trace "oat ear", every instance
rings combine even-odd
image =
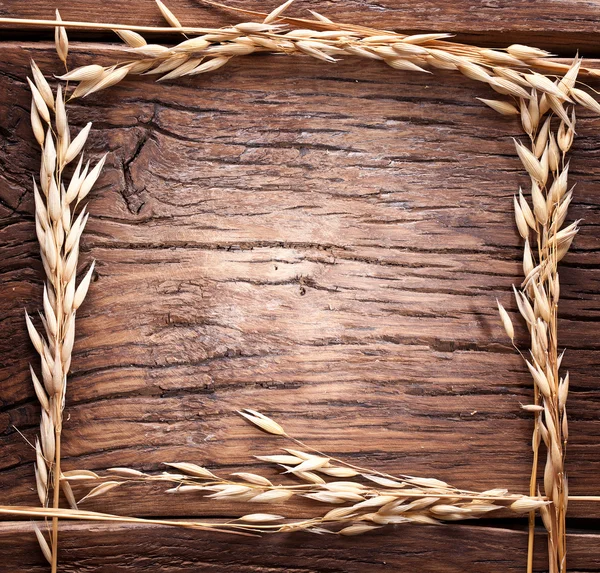
[[[181,28],[182,26],[180,22],[167,6],[160,0],[155,0],[156,3],[162,15],[169,25],[175,28]]]
[[[69,43],[65,27],[57,26],[55,29],[55,47],[58,55],[61,60],[66,66],[69,47]],[[58,8],[55,11],[56,21],[62,21]]]

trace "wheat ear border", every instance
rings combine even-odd
[[[92,65],[66,72],[60,79],[78,84],[69,97],[83,97],[116,84],[129,74],[156,73],[164,80],[213,71],[235,57],[263,51],[305,55],[332,63],[342,54],[380,60],[396,69],[423,72],[427,66],[456,70],[473,80],[485,83],[511,100],[481,100],[500,114],[518,116],[531,145],[516,142],[517,153],[531,180],[531,207],[521,191],[514,201],[517,228],[525,241],[523,266],[525,279],[514,294],[531,336],[531,357],[526,361],[535,385],[534,403],[524,407],[534,414],[533,465],[529,497],[517,509],[539,510],[549,534],[550,573],[566,571],[565,516],[569,497],[564,462],[568,431],[566,408],[569,374],[560,375],[556,317],[560,288],[557,266],[568,250],[578,230],[577,222],[562,228],[573,193],[567,189],[568,165],[566,158],[575,134],[575,102],[599,113],[600,105],[586,92],[575,86],[580,73],[597,76],[599,71],[585,68],[577,57],[571,66],[553,62],[544,51],[519,45],[502,52],[446,42],[447,33],[409,36],[336,23],[315,13],[315,20],[282,17],[291,0],[267,14],[259,14],[263,20],[220,29],[184,27],[162,2],[156,1],[170,28],[135,27],[62,21],[57,11],[56,21],[0,19],[0,23],[56,26],[56,49],[66,68],[68,49],[67,28],[114,29],[125,42],[131,61],[107,67]],[[75,281],[79,240],[88,218],[85,208],[76,211],[102,171],[104,157],[91,169],[80,160],[67,188],[63,180],[63,169],[80,155],[91,126],[87,125],[71,142],[66,113],[67,91],[59,87],[55,96],[38,67],[33,64],[31,127],[42,150],[41,195],[33,182],[36,205],[36,226],[46,277],[42,320],[45,338],[39,334],[28,314],[25,322],[41,361],[42,383],[31,369],[35,389],[42,408],[40,439],[36,444],[36,481],[41,504],[53,521],[49,544],[40,529],[35,532],[54,573],[57,569],[59,514],[59,492],[62,487],[72,508],[71,518],[81,518],[69,483],[82,475],[61,473],[60,448],[67,379],[75,333],[75,312],[85,297],[93,272],[93,264],[77,287]],[[418,487],[411,496],[421,498],[432,496],[478,500],[491,493],[461,492],[437,480],[412,478],[383,487]],[[313,472],[336,475],[329,457],[296,451],[296,461],[287,460],[289,472],[314,485],[321,485]],[[200,34],[171,48],[149,44],[134,30]],[[191,475],[219,482],[221,498],[260,479],[243,476],[244,486],[210,475],[197,476],[198,468],[191,468]],[[443,504],[422,506],[442,519],[454,518],[467,508],[457,502],[442,509]],[[537,493],[537,462],[541,440],[547,450],[543,497]],[[177,463],[184,477],[174,474],[159,479],[178,482],[177,493],[191,487],[208,488],[188,483],[190,464]],[[262,414],[250,410],[242,413],[249,421],[272,434],[281,435]],[[501,320],[510,339],[514,341],[514,326],[503,306],[498,302]],[[377,526],[353,523],[338,532],[352,535],[368,531]],[[528,571],[532,570],[534,511],[530,515]],[[119,484],[104,481],[87,496],[99,495]],[[370,520],[377,524],[395,523],[378,510]],[[355,493],[364,502],[381,496],[375,491]],[[291,33],[281,25],[313,26]],[[334,503],[331,498],[317,491],[309,494]],[[553,72],[563,76],[553,81],[544,74]],[[123,469],[121,477],[140,478]],[[495,492],[505,502],[516,498]],[[295,528],[316,528],[316,523],[311,519],[306,526]],[[253,513],[253,528],[261,529]],[[552,128],[552,115],[560,125]],[[435,493],[426,494],[427,487],[434,487]],[[366,507],[379,507],[371,501]],[[379,476],[380,481],[394,478]]]

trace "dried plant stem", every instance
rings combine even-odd
[[[286,18],[281,15],[289,1],[269,14],[260,14],[264,22],[243,22],[233,26],[218,28],[181,27],[179,21],[165,5],[157,0],[160,10],[171,26],[167,28],[76,22],[0,19],[0,23],[40,25],[50,26],[59,23],[62,27],[106,29],[113,29],[126,44],[125,58],[108,67],[92,65],[79,68],[63,77],[79,84],[70,97],[83,97],[117,83],[130,74],[156,74],[161,81],[213,71],[228,63],[232,58],[261,52],[306,55],[332,64],[342,57],[356,57],[383,62],[396,69],[423,72],[430,68],[457,70],[470,79],[485,83],[499,93],[521,99],[529,99],[529,91],[533,88],[554,98],[557,105],[571,101],[570,94],[560,91],[549,78],[532,70],[536,69],[551,74],[568,74],[569,67],[553,59],[548,52],[527,46],[515,44],[505,50],[495,50],[446,41],[450,34],[442,33],[410,35],[336,22],[315,13],[315,19]],[[181,32],[193,36],[174,46],[150,45],[138,32]],[[579,101],[584,105],[594,107],[598,105],[590,96]],[[600,71],[581,67],[579,72],[597,76]]]
[[[548,534],[549,560],[550,573],[563,573],[566,569],[566,511],[568,503],[568,488],[564,467],[568,430],[566,407],[569,380],[568,373],[562,378],[559,373],[562,356],[558,352],[557,316],[560,291],[558,264],[567,253],[578,230],[578,221],[563,228],[572,196],[572,189],[568,190],[568,165],[566,155],[572,145],[576,120],[574,106],[569,115],[566,108],[567,102],[558,100],[547,91],[540,96],[533,90],[530,99],[520,99],[519,114],[523,128],[530,138],[530,149],[515,141],[520,160],[531,178],[531,207],[521,191],[514,198],[515,217],[519,233],[525,241],[523,260],[524,280],[519,290],[514,289],[517,305],[528,327],[531,342],[530,359],[524,358],[534,381],[534,403],[523,407],[534,413],[534,427],[532,443],[533,461],[530,484],[530,495],[534,496],[537,489],[537,471],[540,442],[544,442],[547,452],[543,481],[545,495],[553,504],[539,509]],[[565,76],[553,85],[572,101],[581,101],[581,92],[575,86],[581,63],[577,58]],[[527,570],[532,572],[535,517],[530,514]],[[502,322],[510,339],[514,341],[514,328],[506,311],[499,305]],[[561,123],[556,131],[552,129],[552,117],[555,113]]]
[[[74,484],[80,483],[93,485],[81,502],[104,494],[117,487],[132,483],[167,482],[176,485],[166,491],[173,494],[201,495],[212,500],[227,500],[239,503],[259,503],[273,508],[273,513],[249,513],[235,520],[254,531],[270,533],[303,530],[318,533],[328,532],[343,535],[354,535],[371,531],[387,525],[400,523],[437,524],[441,522],[480,518],[503,508],[520,514],[541,508],[549,504],[547,499],[511,494],[502,489],[477,492],[455,488],[437,479],[408,476],[394,476],[350,465],[320,453],[316,454],[302,450],[285,448],[283,454],[256,457],[260,460],[283,468],[283,475],[294,478],[301,483],[277,484],[262,475],[245,472],[237,472],[229,478],[219,476],[206,468],[187,462],[173,462],[165,465],[178,471],[152,475],[128,468],[113,468],[108,470],[109,476],[102,476],[86,470],[66,472],[64,479]],[[326,513],[314,515],[308,519],[290,520],[280,513],[288,503],[297,498],[307,498],[325,504]],[[300,443],[273,420],[254,410],[246,410],[239,413],[253,424],[267,432]]]
[[[60,486],[61,464],[61,428],[56,428],[56,452],[54,478],[53,491],[53,508],[59,508]],[[52,573],[56,573],[58,566],[58,516],[52,516],[52,558],[51,569]]]
[[[26,506],[10,506],[0,505],[0,515],[23,517],[38,517],[66,519],[89,521],[97,521],[131,523],[153,524],[198,529],[213,530],[217,527],[225,529],[226,527],[230,526],[231,522],[219,524],[195,521],[164,520],[148,518],[141,518],[109,514],[77,509],[51,508],[42,508]],[[569,496],[570,501],[600,502],[600,496]],[[500,497],[497,499],[504,499],[504,497]],[[226,531],[230,533],[233,531]]]
[[[143,518],[116,515],[76,509],[52,508],[42,508],[23,506],[0,506],[0,515],[27,517],[36,517],[53,518],[90,521],[107,522],[151,524],[202,530],[219,531],[241,535],[249,535],[241,531],[235,531],[240,528],[237,526],[232,526],[228,523],[215,523],[196,521],[163,520],[159,519]]]
[[[71,506],[76,508],[75,498],[68,482],[61,479],[61,440],[68,371],[70,367],[75,335],[75,316],[87,293],[93,271],[93,264],[78,285],[76,281],[80,237],[86,225],[88,216],[84,209],[78,208],[91,189],[101,171],[104,158],[90,171],[89,161],[84,167],[82,155],[72,174],[70,181],[66,186],[65,170],[79,156],[87,138],[91,124],[87,124],[72,141],[62,87],[54,92],[36,64],[32,62],[33,81],[29,80],[32,96],[31,119],[34,136],[41,149],[40,189],[34,181],[35,215],[36,228],[46,280],[44,287],[43,310],[40,314],[42,335],[26,312],[26,323],[30,338],[41,360],[41,378],[30,368],[36,395],[42,408],[40,439],[35,442],[36,462],[35,471],[38,496],[43,507],[59,508],[61,486]],[[53,573],[57,571],[58,555],[58,517],[53,515],[49,544],[41,531],[35,530],[43,552],[51,565]],[[59,56],[66,63],[68,44],[65,31],[59,27],[56,32],[56,45]]]
[[[536,495],[537,487],[537,469],[539,461],[539,448],[536,440],[538,431],[537,424],[537,418],[538,414],[536,412],[533,432],[534,432],[532,443],[534,444],[533,451],[533,456],[529,495],[532,497]],[[534,544],[535,540],[535,525],[536,515],[533,511],[529,513],[528,534],[527,572],[528,573],[533,573]],[[536,386],[534,390],[535,395],[534,404],[538,405],[538,391]]]
[[[386,525],[402,523],[435,524],[445,521],[480,518],[503,508],[519,513],[548,509],[552,502],[548,497],[510,494],[505,490],[500,489],[478,492],[457,489],[437,479],[402,476],[395,477],[362,468],[356,469],[340,460],[341,465],[337,465],[334,458],[295,449],[284,448],[284,453],[266,456],[256,456],[259,460],[274,464],[284,469],[283,474],[296,478],[304,483],[276,484],[266,476],[245,472],[234,473],[231,478],[221,477],[204,467],[188,462],[177,462],[165,464],[180,473],[165,472],[155,475],[128,468],[110,468],[106,477],[87,470],[66,472],[64,479],[74,484],[94,485],[80,502],[103,495],[113,489],[127,484],[167,482],[175,485],[167,493],[192,495],[201,495],[210,500],[226,500],[240,504],[255,503],[272,506],[274,513],[250,513],[219,526],[260,533],[275,533],[303,530],[316,533],[332,533],[342,535],[355,535],[372,531]],[[290,520],[280,513],[295,498],[308,498],[330,506],[326,514],[298,520]],[[288,434],[277,422],[252,409],[239,413],[253,424],[271,434],[291,440],[298,444],[303,443]],[[600,501],[600,496],[573,496],[572,500],[587,501]]]

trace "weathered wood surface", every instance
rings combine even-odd
[[[163,527],[118,526],[67,524],[63,527],[61,541],[61,571],[72,573],[91,571],[98,573],[135,573],[147,571],[159,571],[163,573],[187,573],[191,571],[255,573],[261,571],[272,573],[297,571],[303,573],[384,573],[403,570],[430,573],[462,573],[475,570],[479,573],[522,573],[527,549],[527,537],[524,531],[469,525],[449,525],[442,528],[397,526],[390,534],[378,533],[369,536],[346,538],[305,534],[273,536],[260,540],[228,535],[185,531]],[[38,554],[32,524],[10,524],[0,532],[0,549],[21,565],[17,570],[32,573],[47,572],[47,567]],[[586,534],[578,532],[569,534],[568,542],[572,552],[570,563],[572,571],[580,573],[597,572],[600,566],[600,536],[596,533]],[[544,570],[544,542],[541,530],[538,536],[536,570]],[[15,545],[15,537],[24,538]]]
[[[586,56],[599,55],[598,32],[598,2],[575,0],[406,0],[341,0],[325,2],[318,0],[298,0],[296,5],[289,9],[289,16],[310,17],[308,10],[315,10],[335,20],[400,31],[439,31],[457,33],[460,40],[497,47],[515,42],[534,44],[569,56],[573,56],[577,48]],[[63,0],[48,3],[43,0],[11,0],[0,3],[0,16],[8,17],[53,19],[56,7],[65,20],[88,21],[161,26],[166,25],[153,0],[122,0],[118,2],[75,2]],[[208,6],[200,0],[170,0],[167,4],[184,25],[217,26],[247,20],[246,16]],[[280,4],[279,0],[244,0],[222,3],[250,10],[268,12]]]
[[[72,106],[72,125],[95,121],[90,153],[110,150],[107,168],[90,201],[91,218],[84,241],[82,264],[97,259],[97,278],[81,311],[69,390],[64,439],[64,467],[100,469],[122,464],[157,471],[163,461],[191,460],[228,472],[252,466],[251,454],[272,452],[284,444],[251,429],[233,411],[248,405],[275,416],[293,434],[330,453],[386,471],[436,477],[469,488],[505,487],[526,492],[530,467],[530,419],[518,407],[532,396],[529,379],[504,337],[496,317],[495,296],[512,308],[509,288],[520,276],[520,249],[510,210],[513,191],[526,182],[515,158],[512,137],[520,134],[515,122],[497,117],[474,99],[488,94],[483,87],[446,73],[419,77],[352,60],[329,66],[305,58],[257,57],[233,63],[216,74],[167,86],[136,79]],[[0,72],[1,251],[0,496],[4,503],[34,504],[32,452],[12,426],[31,439],[36,435],[39,414],[26,372],[34,356],[23,327],[22,307],[34,311],[40,298],[41,274],[33,228],[30,176],[38,169],[39,156],[28,126],[27,66],[31,52],[45,71],[59,70],[49,46],[5,44]],[[289,561],[276,561],[246,541],[238,561],[231,562],[232,540],[219,538],[214,553],[205,534],[190,548],[189,535],[151,528],[130,539],[120,527],[69,525],[66,543],[68,568],[116,571],[134,554],[133,566],[169,571],[185,570],[198,561],[217,570],[263,568],[350,571],[384,569],[371,555],[383,544],[384,562],[411,569],[420,555],[422,570],[463,570],[476,562],[479,571],[522,570],[525,552],[524,534],[480,527],[400,530],[402,543],[391,534],[353,542],[351,557],[347,544],[311,538],[267,542],[290,550]],[[583,218],[583,228],[562,272],[561,342],[569,349],[564,363],[571,369],[569,471],[571,494],[598,493],[600,464],[600,401],[598,397],[599,279],[598,118],[582,117],[571,171],[578,184],[571,218]],[[158,516],[238,515],[240,508],[161,494],[159,489],[127,488],[85,505],[89,509]],[[570,551],[580,571],[598,569],[594,534],[576,531]],[[598,517],[599,507],[575,502],[569,509],[573,518]],[[4,544],[29,525],[5,524],[0,544]],[[21,534],[14,558],[31,551],[31,536]],[[89,62],[96,47],[75,49],[77,63]],[[108,566],[104,549],[82,550],[91,543],[90,528],[98,545],[112,548]],[[27,556],[27,570],[36,571],[37,557]],[[296,515],[307,514],[306,505],[289,509]]]

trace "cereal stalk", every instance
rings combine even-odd
[[[41,361],[41,377],[31,367],[31,374],[34,388],[42,409],[40,436],[35,445],[36,453],[35,472],[38,496],[43,507],[59,508],[61,484],[70,506],[77,508],[69,482],[61,480],[61,440],[67,381],[74,342],[76,312],[86,296],[94,268],[94,263],[77,285],[76,280],[80,238],[88,219],[85,207],[79,207],[98,177],[104,158],[91,171],[89,161],[84,167],[82,155],[67,185],[65,170],[79,157],[92,124],[88,124],[72,141],[62,87],[60,84],[55,93],[33,60],[31,65],[33,80],[28,79],[32,95],[31,119],[34,135],[41,149],[42,159],[38,187],[33,180],[36,231],[46,278],[44,286],[43,310],[40,314],[42,329],[37,328],[29,314],[25,313],[28,333]],[[57,570],[58,542],[58,517],[53,515],[49,544],[41,531],[35,530],[43,552],[51,564],[53,573]],[[59,56],[66,63],[68,44],[64,30],[57,29],[56,45]]]
[[[53,508],[44,508],[25,506],[8,506],[0,505],[0,515],[23,517],[40,517],[49,518],[56,517],[63,519],[104,522],[153,524],[202,530],[221,531],[245,535],[250,535],[241,531],[236,531],[237,528],[249,528],[247,524],[236,524],[235,520],[222,523],[217,523],[197,521],[164,520],[158,519],[130,517],[77,509]],[[600,496],[570,496],[569,500],[600,502]],[[264,529],[263,533],[273,533],[272,529]]]
[[[79,84],[70,97],[83,97],[119,82],[128,75],[150,74],[158,76],[158,81],[169,81],[182,77],[211,72],[225,65],[233,58],[258,53],[281,53],[291,55],[304,55],[333,64],[343,57],[356,57],[384,63],[395,69],[422,73],[434,68],[458,71],[470,79],[485,83],[499,93],[517,98],[529,99],[532,88],[552,96],[559,102],[570,101],[567,94],[560,92],[546,76],[533,70],[561,74],[567,73],[569,67],[554,61],[548,52],[522,45],[510,45],[506,51],[481,48],[445,41],[449,34],[432,34],[404,35],[328,22],[323,29],[289,29],[286,24],[245,22],[229,27],[209,30],[172,46],[149,44],[137,31],[114,29],[125,43],[124,56],[112,66],[83,66],[61,77]],[[597,76],[599,71],[582,67],[582,72]],[[320,28],[324,25],[318,20],[308,22]],[[191,32],[182,27],[173,30]]]
[[[395,476],[355,466],[314,451],[286,433],[282,427],[273,420],[254,410],[246,410],[239,413],[253,424],[271,434],[288,439],[300,445],[303,449],[284,448],[284,453],[256,458],[283,469],[280,477],[296,479],[295,483],[276,483],[262,475],[246,472],[233,473],[231,477],[222,477],[204,467],[188,462],[174,462],[165,464],[172,470],[158,475],[152,475],[128,468],[112,468],[108,470],[109,476],[101,476],[88,470],[66,472],[64,479],[72,483],[94,484],[82,501],[100,496],[117,487],[132,483],[167,482],[173,486],[165,493],[199,495],[211,500],[229,500],[240,504],[257,503],[270,509],[268,513],[248,513],[231,522],[244,529],[268,533],[304,530],[318,533],[327,532],[342,535],[355,535],[368,532],[387,525],[401,523],[437,524],[442,522],[481,518],[495,511],[506,509],[519,514],[541,509],[551,502],[543,498],[510,494],[504,488],[478,492],[455,488],[440,480],[403,475]],[[319,502],[325,506],[326,511],[306,519],[294,520],[284,517],[286,505],[299,498],[306,498]]]
[[[330,533],[347,536],[367,533],[385,526],[401,523],[430,524],[481,518],[493,512],[504,509],[519,514],[538,511],[543,513],[552,506],[552,500],[545,496],[523,496],[500,489],[477,492],[455,488],[440,480],[403,475],[395,476],[355,466],[322,453],[292,437],[275,421],[254,410],[245,410],[239,413],[253,424],[270,434],[290,440],[304,449],[284,448],[283,452],[255,458],[283,469],[281,476],[296,478],[294,483],[274,483],[274,479],[250,472],[237,472],[228,477],[219,476],[205,467],[189,462],[166,463],[170,470],[159,474],[149,474],[126,467],[110,468],[106,477],[88,470],[75,470],[65,473],[64,480],[74,483],[93,486],[79,503],[103,495],[115,488],[133,484],[168,483],[173,486],[165,493],[202,497],[212,501],[224,500],[239,504],[241,513],[245,504],[257,504],[268,509],[269,513],[247,513],[238,518],[214,526],[256,533],[278,533],[294,531],[306,531],[316,533]],[[322,503],[326,510],[308,518],[292,519],[285,517],[285,508],[297,498],[307,498]],[[572,496],[573,500],[599,502],[599,496]]]
[[[566,572],[566,513],[568,502],[568,489],[564,465],[568,435],[566,407],[569,379],[568,372],[561,377],[560,368],[562,358],[558,349],[557,315],[560,290],[558,264],[567,253],[578,230],[579,220],[563,228],[572,196],[572,188],[568,190],[568,171],[567,154],[571,147],[575,131],[575,109],[567,110],[567,101],[583,102],[582,92],[575,85],[581,61],[576,59],[562,80],[554,82],[555,89],[565,95],[562,101],[546,92],[540,96],[534,91],[528,101],[520,99],[519,114],[523,128],[530,138],[529,147],[515,141],[517,153],[531,180],[531,206],[521,190],[514,198],[515,219],[519,233],[525,242],[523,259],[524,281],[514,292],[518,308],[527,325],[530,337],[530,357],[524,359],[534,381],[534,403],[523,407],[534,414],[533,451],[533,463],[530,485],[530,495],[535,496],[537,489],[537,470],[541,441],[546,447],[546,457],[543,486],[546,497],[553,501],[552,505],[540,509],[543,522],[548,532],[549,561],[550,573]],[[530,514],[527,572],[533,571],[533,540],[535,517]],[[510,339],[514,341],[514,330],[507,312],[499,304],[502,322]],[[553,130],[553,116],[559,125]]]
[[[555,61],[547,51],[518,44],[511,45],[505,50],[490,49],[446,41],[452,35],[444,33],[410,35],[336,22],[314,12],[315,19],[289,18],[282,15],[289,1],[267,14],[236,10],[263,18],[261,22],[245,22],[222,28],[182,27],[174,14],[161,2],[156,2],[170,27],[126,26],[116,24],[0,18],[0,24],[54,26],[88,29],[112,29],[125,41],[124,57],[111,66],[91,65],[76,69],[62,77],[79,84],[71,97],[83,97],[117,83],[130,74],[155,74],[162,81],[214,71],[236,57],[262,52],[306,55],[332,64],[342,57],[357,57],[382,62],[396,69],[420,72],[433,68],[456,70],[471,79],[485,83],[499,93],[528,100],[531,87],[552,96],[560,103],[571,100],[544,75],[532,70],[553,74],[566,74],[570,67]],[[192,36],[174,46],[150,44],[138,32],[170,32]],[[580,67],[580,72],[595,76],[600,75],[598,70]]]

